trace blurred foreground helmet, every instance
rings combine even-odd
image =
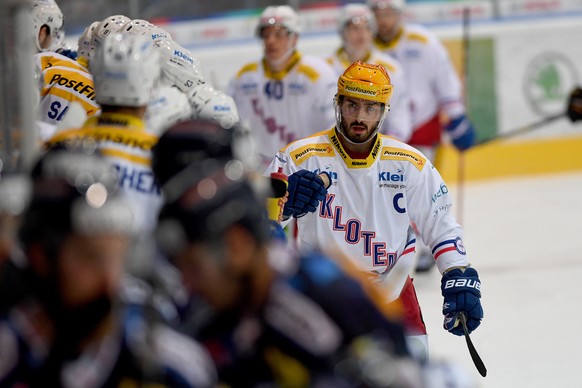
[[[301,30],[298,13],[293,8],[287,5],[283,5],[279,6],[269,6],[261,13],[255,34],[260,38],[263,28],[271,26],[278,26],[286,28],[290,33],[299,34]]]
[[[192,108],[187,95],[174,86],[162,85],[155,90],[152,98],[148,105],[144,119],[147,131],[155,134],[159,136],[169,127],[180,121],[188,119],[192,116]]]
[[[166,203],[160,212],[158,232],[159,245],[170,256],[188,241],[217,241],[224,231],[234,224],[241,224],[259,241],[265,241],[268,231],[266,220],[265,200],[269,182],[263,177],[256,177],[238,156],[244,154],[245,135],[242,128],[226,129],[211,120],[190,120],[178,124],[168,129],[162,136],[153,150],[153,172],[163,187]]]
[[[139,19],[135,19],[130,22],[126,24],[121,32],[124,34],[133,35],[143,35],[149,37],[154,45],[155,46],[159,45],[166,42],[170,42],[172,40],[170,34],[165,30],[145,20]]]
[[[35,37],[36,47],[40,51],[54,50],[60,46],[64,38],[64,33],[63,29],[64,19],[63,14],[57,4],[54,0],[34,0],[32,3],[32,18]],[[43,26],[47,26],[52,40],[50,47],[46,48],[41,48],[39,39],[38,39],[40,30]]]
[[[367,3],[370,8],[375,9],[380,9],[391,8],[397,11],[402,11],[405,9],[406,5],[406,1],[404,0],[368,0]]]
[[[149,103],[160,76],[160,65],[159,56],[149,39],[143,36],[130,36],[117,33],[106,38],[101,46],[96,48],[95,54],[90,63],[90,70],[94,77],[96,100],[100,105],[108,105],[134,107],[145,106]]]
[[[74,233],[91,235],[99,233],[112,232],[131,236],[133,232],[132,227],[133,215],[128,203],[118,195],[117,177],[111,166],[105,159],[98,155],[63,148],[49,150],[38,159],[31,173],[32,191],[30,204],[24,215],[20,235],[21,240],[24,246],[34,243],[55,247],[67,236]]]
[[[339,14],[337,26],[340,33],[351,23],[356,24],[360,24],[365,23],[370,30],[374,33],[376,32],[376,23],[375,18],[372,12],[369,7],[363,4],[357,4],[348,4],[342,7]]]
[[[161,42],[155,45],[156,51],[158,51],[161,57],[162,75],[161,82],[167,85],[175,86],[185,93],[191,94],[193,89],[198,85],[204,82],[204,77],[199,59],[194,58],[191,52],[173,41]]]
[[[122,30],[127,23],[131,22],[130,18],[124,15],[112,15],[102,20],[99,24],[95,29],[93,33],[94,42],[94,46],[98,47],[102,45],[103,41],[106,37],[118,32]]]
[[[221,91],[216,90],[207,84],[200,84],[194,88],[189,98],[193,111],[193,117],[199,119],[209,119],[218,122],[222,127],[227,128],[233,127],[239,120],[238,110],[235,102],[233,98]]]
[[[0,215],[17,216],[21,215],[26,209],[30,200],[31,190],[31,183],[29,177],[24,174],[8,173],[3,173],[0,177]]]
[[[162,187],[189,166],[193,164],[209,168],[217,164],[223,164],[235,160],[240,163],[241,171],[246,174],[255,170],[258,165],[254,144],[248,131],[237,125],[231,128],[225,128],[213,120],[192,119],[177,123],[164,132],[152,150],[152,168],[155,176]]]
[[[78,56],[78,60],[83,66],[88,67],[89,60],[93,54],[95,49],[94,34],[96,30],[100,23],[99,21],[96,21],[91,24],[87,26],[78,40],[78,48],[77,52]]]

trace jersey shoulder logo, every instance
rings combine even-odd
[[[425,35],[418,32],[409,32],[406,34],[406,38],[410,40],[418,41],[422,43],[427,43],[428,41],[428,37]]]
[[[312,67],[308,65],[304,64],[300,64],[300,65],[297,70],[298,73],[303,74],[313,82],[316,82],[320,76],[318,71]]]
[[[259,66],[258,63],[254,62],[255,63],[250,63],[243,66],[238,72],[236,76],[236,78],[238,78],[242,76],[244,74],[249,72],[253,72],[257,70]]]
[[[411,162],[420,172],[426,164],[426,159],[418,153],[404,149],[393,147],[383,147],[381,151],[381,160],[401,160]]]
[[[290,156],[296,165],[300,165],[308,159],[313,156],[326,157],[331,157],[335,155],[333,148],[330,144],[326,143],[322,143],[318,144],[309,144],[305,146],[300,147],[290,152]]]

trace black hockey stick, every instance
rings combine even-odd
[[[567,113],[564,112],[548,116],[536,122],[531,123],[514,129],[494,137],[486,139],[476,142],[474,146],[484,145],[490,142],[512,137],[517,135],[526,133],[543,126],[558,119],[565,117]]]
[[[471,357],[477,369],[481,376],[485,377],[487,373],[487,370],[483,362],[473,344],[470,338],[468,329],[466,323],[466,319],[465,315],[462,311],[458,316],[463,328],[464,334],[469,351]]]

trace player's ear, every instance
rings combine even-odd
[[[252,266],[254,260],[256,255],[257,243],[247,229],[239,225],[234,225],[225,232],[224,241],[227,260],[230,268],[238,273],[242,273],[247,272],[247,269]]]

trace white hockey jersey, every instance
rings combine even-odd
[[[411,107],[411,103],[404,69],[395,59],[376,50],[372,50],[362,61],[363,62],[382,65],[387,71],[393,85],[393,93],[390,102],[390,110],[380,130],[381,133],[394,137],[399,140],[407,142],[412,134]],[[344,72],[351,63],[344,49],[340,48],[331,56],[327,58],[327,62],[331,64],[336,71],[338,78]]]
[[[42,52],[34,55],[35,71],[39,81],[40,95],[37,116],[37,123],[41,140],[46,140],[52,136],[59,124],[64,118],[73,102],[79,103],[86,112],[88,118],[100,112],[100,106],[95,100],[95,94],[93,78],[87,69],[76,61],[62,55],[51,52]]]
[[[412,105],[412,118],[413,134],[409,143],[416,145],[433,145],[440,140],[441,127],[438,118],[440,110],[450,118],[457,117],[466,111],[462,102],[462,92],[460,80],[452,64],[447,51],[438,38],[427,29],[419,25],[409,24],[411,25],[403,25],[396,39],[387,45],[376,39],[375,44],[379,50],[392,56],[405,68]],[[422,128],[426,126],[430,128]]]
[[[292,56],[287,68],[277,73],[270,72],[263,61],[250,63],[241,68],[229,85],[228,93],[235,101],[239,114],[241,124],[249,128],[252,133],[264,165],[268,165],[278,150],[292,141],[311,135],[335,124],[335,114],[333,106],[333,99],[337,90],[337,77],[331,66],[322,59],[314,56],[302,55],[296,52]]]
[[[387,292],[387,298],[391,300],[398,296],[413,265],[413,256],[416,240],[410,224],[415,224],[423,241],[431,248],[441,273],[451,267],[464,266],[468,263],[462,237],[462,228],[455,220],[451,211],[452,201],[446,185],[438,172],[422,153],[408,145],[385,135],[379,135],[369,156],[365,159],[351,159],[340,143],[336,131],[332,129],[292,143],[277,154],[268,169],[267,174],[282,168],[284,173],[290,175],[303,168],[317,173],[325,171],[331,174],[332,182],[326,197],[317,210],[297,219],[299,244],[300,248],[322,250],[332,254],[338,251],[352,260],[358,267],[383,283]]]
[[[158,212],[162,205],[163,199],[160,188],[155,180],[151,166],[151,150],[158,140],[158,136],[146,131],[143,121],[133,116],[116,113],[104,113],[87,120],[83,127],[79,128],[60,131],[47,142],[48,146],[61,143],[76,142],[84,139],[91,138],[96,142],[98,148],[113,165],[118,175],[118,182],[123,194],[127,197],[134,208],[134,228],[139,232],[151,232],[157,224]]]

